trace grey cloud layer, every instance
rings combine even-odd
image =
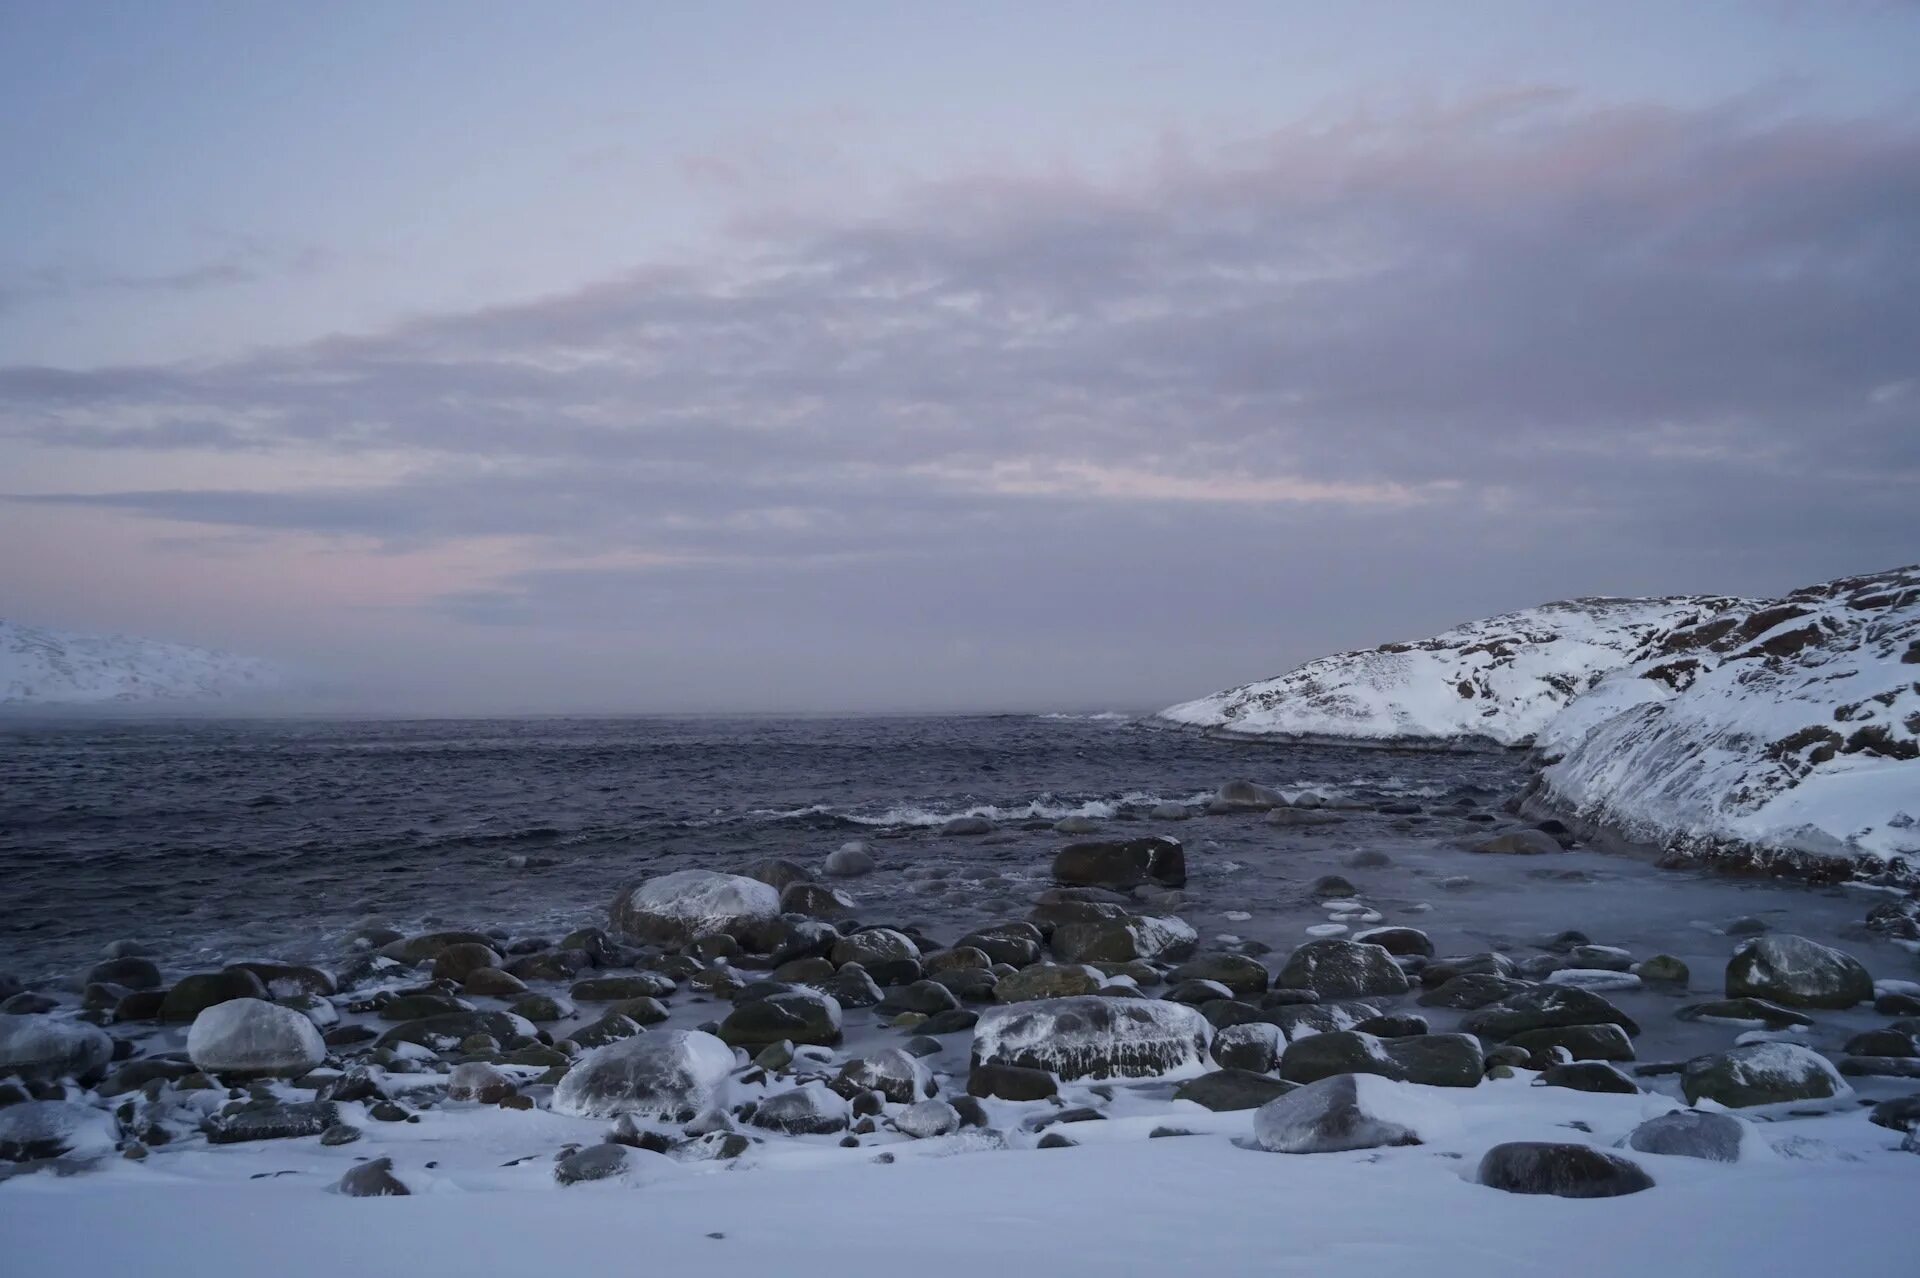
[[[480,536],[529,538],[534,561],[490,590],[440,601],[464,621],[620,614],[667,590],[680,602],[704,580],[736,592],[807,567],[816,585],[762,598],[790,616],[858,601],[865,582],[923,605],[959,585],[996,595],[1001,618],[1030,613],[1082,573],[1107,588],[1148,573],[1205,582],[1182,599],[1272,635],[1279,610],[1229,602],[1234,591],[1322,581],[1334,558],[1397,588],[1467,554],[1520,589],[1755,588],[1911,555],[1910,504],[1920,457],[1920,119],[1812,119],[1759,99],[1702,110],[1595,106],[1541,91],[1488,98],[1421,118],[1325,120],[1205,153],[1171,146],[1129,182],[973,177],[918,192],[899,206],[823,226],[763,217],[731,263],[639,271],[582,292],[203,366],[85,370],[0,368],[0,431],[47,446],[396,457],[388,483],[295,491],[37,492],[36,501],[109,507],[177,522],[364,536],[404,545]],[[1253,574],[1196,569],[1256,553],[1268,561]],[[652,556],[648,566],[608,569],[588,561],[615,554]],[[1233,503],[1194,500],[1208,483]],[[1573,575],[1611,563],[1610,581]]]

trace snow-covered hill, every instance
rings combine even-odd
[[[1704,619],[1739,601],[1718,597],[1664,598],[1590,598],[1557,602],[1461,625],[1430,638],[1320,658],[1283,675],[1168,708],[1161,718],[1231,734],[1309,740],[1331,738],[1394,744],[1490,743],[1524,747],[1570,703],[1604,676],[1629,662],[1657,636]]]
[[[1701,858],[1759,868],[1824,873],[1843,864],[1871,870],[1898,856],[1920,871],[1920,565],[1806,587],[1776,601],[1741,605],[1666,635],[1572,706],[1538,737],[1546,767],[1529,802],[1540,809],[1564,812],[1635,841],[1658,844],[1677,859]]]
[[[277,668],[265,662],[201,648],[132,637],[96,635],[58,631],[0,619],[0,705],[61,705],[202,700],[265,692],[279,687],[282,677]]]

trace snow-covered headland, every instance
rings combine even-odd
[[[1573,600],[1462,625],[1430,639],[1323,658],[1287,674],[1167,709],[1162,719],[1230,734],[1273,739],[1328,739],[1398,746],[1533,745],[1544,768],[1526,800],[1529,813],[1565,817],[1595,834],[1655,847],[1676,859],[1816,877],[1909,876],[1920,867],[1920,566],[1818,584],[1765,601],[1705,597]]]
[[[267,662],[198,647],[143,638],[61,631],[0,619],[0,706],[62,706],[201,701],[270,692],[283,685],[283,673]]]

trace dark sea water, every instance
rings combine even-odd
[[[622,879],[689,867],[729,868],[765,855],[814,863],[849,837],[885,841],[894,871],[1023,871],[1051,855],[1051,821],[1074,813],[1123,823],[1163,800],[1198,801],[1233,776],[1375,800],[1412,797],[1493,805],[1520,783],[1510,758],[1225,743],[1128,719],[1001,716],[920,718],[665,718],[330,722],[324,721],[0,722],[1,964],[22,971],[77,963],[121,936],[183,952],[325,954],[358,919],[374,914],[404,927],[442,922],[512,929],[577,923],[602,911]],[[935,826],[967,812],[989,815],[1003,831],[995,840],[937,838]],[[880,875],[862,889],[929,907],[924,878]]]

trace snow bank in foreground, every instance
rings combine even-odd
[[[1571,702],[1606,674],[1628,662],[1655,637],[1712,615],[1737,602],[1716,596],[1645,599],[1592,598],[1558,602],[1461,625],[1428,639],[1324,657],[1279,676],[1164,709],[1161,719],[1242,735],[1289,738],[1336,738],[1405,743],[1435,743],[1479,739],[1505,746],[1525,746]]]
[[[1745,859],[1760,868],[1811,868],[1822,860],[1856,862],[1920,857],[1920,566],[1809,586],[1777,601],[1740,605],[1659,638],[1630,665],[1608,677],[1539,735],[1539,748],[1552,762],[1541,776],[1537,801],[1642,842],[1659,843],[1675,854]]]
[[[272,691],[282,685],[282,672],[265,662],[201,648],[133,637],[94,635],[52,630],[0,619],[0,705],[92,704],[205,699]]]

